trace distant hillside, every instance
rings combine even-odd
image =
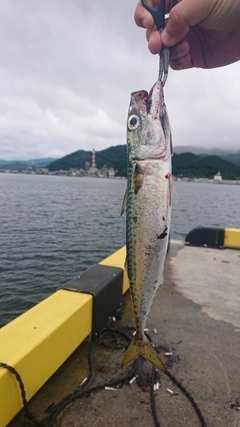
[[[240,166],[240,150],[236,151],[227,149],[228,148],[210,148],[195,146],[188,145],[186,146],[178,146],[174,147],[174,152],[177,154],[182,154],[188,152],[202,157],[209,156],[213,155]]]
[[[84,168],[85,162],[88,161],[91,165],[92,153],[89,151],[79,150],[75,152],[74,152],[59,159],[47,165],[49,171],[53,172],[56,171],[61,170],[65,170],[67,171],[72,168]]]
[[[175,154],[172,159],[173,171],[173,176],[182,176],[192,178],[207,178],[212,179],[220,169],[223,179],[240,179],[240,165],[237,164],[238,158],[236,153],[229,154],[225,157],[205,154],[197,155],[190,152],[183,152],[185,153]],[[35,164],[41,167],[48,167],[49,171],[53,172],[61,169],[67,171],[72,168],[84,168],[86,160],[91,164],[92,159],[92,155],[91,151],[79,150],[60,159],[54,161],[49,164],[46,162],[53,159],[38,159],[23,161],[8,161],[0,160],[0,169],[6,168],[13,169],[24,169]],[[108,168],[113,167],[117,171],[117,176],[127,176],[127,149],[126,144],[107,148],[101,151],[96,151],[96,164],[99,169],[106,165]]]
[[[225,156],[219,156],[224,159],[225,159],[225,160],[237,165],[240,166],[240,151],[238,152],[229,154]]]
[[[223,179],[240,179],[240,167],[217,156],[213,155],[208,155],[200,156],[187,151],[187,153],[175,154],[172,160],[174,176],[182,176],[192,178],[207,178],[212,179],[220,169]],[[96,151],[96,164],[98,168],[102,168],[105,164],[108,168],[111,167],[118,171],[117,175],[122,176],[126,176],[127,172],[127,162],[126,145],[118,145],[120,146],[111,147],[101,151]],[[68,170],[71,168],[84,168],[85,162],[87,161],[91,164],[92,155],[90,151],[79,150],[60,159],[48,165],[49,171]]]
[[[117,176],[126,176],[127,172],[127,162],[126,145],[117,145],[119,146],[114,146],[101,151],[96,151],[96,165],[98,169],[102,168],[105,164],[108,168],[112,167],[117,171]],[[86,160],[91,164],[92,160],[92,153],[89,151],[79,150],[49,164],[48,167],[49,171],[53,172],[59,170],[68,170],[71,168],[84,168]]]
[[[191,178],[207,178],[211,179],[220,169],[223,179],[230,179],[228,180],[240,179],[240,167],[221,158],[213,155],[204,157],[195,155],[191,153],[184,153],[180,154],[175,154],[173,157],[173,176],[183,176]]]
[[[233,154],[237,154],[240,155],[240,150],[229,149],[228,147],[224,148],[218,147],[204,147],[191,145],[187,145],[185,146],[175,146],[174,148],[174,152],[178,154],[189,152],[193,153],[194,154],[202,156],[203,155],[215,155],[219,157],[226,156]]]
[[[51,162],[56,159],[49,157],[47,158],[43,158],[28,160],[13,160],[9,161],[3,160],[0,159],[0,169],[7,169],[24,170],[28,168],[30,166],[36,165],[41,168],[45,167]]]
[[[0,169],[4,169],[19,170],[25,170],[29,167],[28,166],[25,162],[21,161],[10,161],[12,162],[1,163],[0,165]]]
[[[177,154],[175,153],[172,160],[172,166],[174,170],[174,172],[178,173],[179,170],[181,170],[186,167],[186,165],[190,164],[200,158],[200,157],[190,152],[184,152],[186,153]],[[175,173],[174,174],[175,176]]]

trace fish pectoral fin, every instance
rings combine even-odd
[[[152,345],[150,342],[141,341],[135,337],[131,343],[130,344],[126,352],[122,361],[121,367],[125,367],[127,365],[135,359],[141,354],[151,363],[156,367],[165,373],[167,372],[166,368],[160,358],[156,350]]]

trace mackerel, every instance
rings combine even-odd
[[[146,337],[144,331],[147,315],[158,287],[163,282],[163,272],[168,244],[171,218],[172,188],[171,158],[172,154],[171,131],[164,98],[162,83],[158,80],[149,93],[144,90],[132,93],[128,114],[127,127],[128,175],[128,183],[126,199],[126,240],[127,256],[126,260],[136,327],[136,334],[123,358],[122,367],[129,363],[141,354],[159,369],[166,372],[166,368],[154,348]]]

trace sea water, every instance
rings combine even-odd
[[[6,174],[0,173],[0,213],[1,217],[0,230],[0,326],[2,326],[51,294],[59,287],[95,263],[100,261],[125,244],[125,214],[120,216],[122,201],[126,188],[127,181],[119,179],[106,179],[14,174]],[[185,182],[176,182],[174,192],[171,234],[171,238],[184,240],[187,233],[196,226],[240,227],[240,186]]]

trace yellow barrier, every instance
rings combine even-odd
[[[224,233],[224,246],[231,247],[240,248],[240,228],[225,228]]]
[[[93,299],[91,295],[61,289],[19,317],[0,329],[0,361],[14,367],[20,375],[24,384],[27,401],[31,398],[73,352],[92,331],[92,317]],[[14,375],[4,368],[0,366],[0,427],[5,427],[22,407],[22,400],[18,383]],[[100,263],[104,265],[124,268],[126,250],[124,247]],[[129,288],[126,271],[124,271],[123,292]]]
[[[129,288],[129,283],[126,269],[125,268],[126,251],[126,247],[123,247],[99,263],[100,264],[110,266],[118,267],[123,269],[123,276],[124,274],[123,280],[123,284],[122,293],[124,294]]]
[[[55,293],[4,327],[0,331],[0,361],[14,367],[20,375],[25,386],[27,401],[33,396],[47,380],[63,363],[69,356],[89,334],[91,332],[92,312],[92,296],[63,290],[60,290]],[[0,398],[1,406],[0,427],[5,427],[6,425],[22,407],[22,401],[19,387],[14,375],[5,369],[0,367]]]

